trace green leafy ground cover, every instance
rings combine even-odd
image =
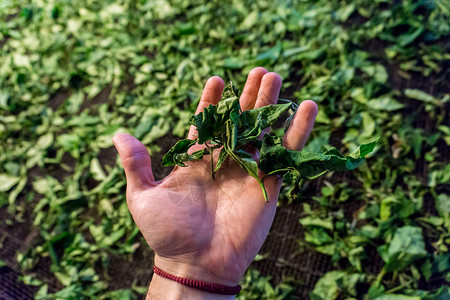
[[[25,284],[36,286],[37,298],[135,298],[145,293],[150,274],[136,267],[135,273],[147,274],[134,282],[118,277],[115,265],[149,259],[144,244],[126,208],[124,175],[112,146],[111,136],[118,131],[131,133],[148,145],[156,167],[166,149],[187,132],[189,119],[195,109],[205,80],[212,75],[218,75],[242,87],[249,69],[262,66],[280,74],[285,81],[281,97],[299,101],[313,98],[320,107],[315,129],[306,148],[310,151],[322,151],[331,143],[346,152],[374,136],[382,136],[377,151],[346,183],[336,179],[337,174],[326,177],[322,188],[304,202],[300,223],[305,232],[298,250],[319,252],[331,257],[335,267],[317,282],[310,295],[310,299],[448,299],[450,232],[449,166],[450,35],[449,2],[445,0],[427,1],[324,1],[128,1],[53,1],[18,1],[0,2],[0,207],[6,217],[1,221],[0,249],[7,248],[5,234],[19,228],[32,233],[27,245],[5,264],[20,264]],[[289,280],[274,288],[272,281],[253,270],[246,274],[240,299],[303,297],[309,293]],[[361,204],[357,210],[349,213],[344,209],[349,202]],[[162,177],[168,170],[160,167],[157,176]],[[281,205],[291,205],[282,199]]]

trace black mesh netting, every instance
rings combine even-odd
[[[0,299],[28,299],[33,298],[34,293],[34,289],[24,284],[17,282],[19,274],[11,268],[5,266],[0,268],[0,278],[1,276],[0,285]]]

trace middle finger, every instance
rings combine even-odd
[[[264,75],[268,73],[267,69],[260,67],[252,69],[249,73],[248,77],[240,98],[240,104],[242,111],[253,109],[257,100],[258,93],[260,89],[262,79]]]
[[[259,108],[268,105],[277,103],[281,87],[282,82],[281,78],[278,74],[273,72],[269,72],[263,76],[255,105],[255,108]]]

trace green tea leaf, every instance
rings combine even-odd
[[[433,96],[428,94],[423,91],[415,89],[405,89],[404,92],[407,97],[417,100],[430,103],[434,103],[436,100]]]
[[[245,143],[251,140],[255,139],[260,135],[262,130],[273,125],[281,116],[291,105],[289,102],[285,104],[271,105],[263,106],[263,107],[245,111],[239,115],[239,138],[241,143]]]
[[[171,166],[178,165],[183,167],[187,167],[186,166],[183,162],[182,158],[186,158],[187,152],[191,147],[197,143],[197,141],[195,140],[185,139],[177,142],[164,156],[162,160],[162,166]],[[186,155],[184,156],[178,157],[180,156],[178,155]]]
[[[41,136],[38,140],[37,142],[37,146],[39,149],[43,149],[43,150],[48,148],[49,147],[53,144],[53,134],[50,132],[46,134]]]
[[[380,140],[380,137],[373,141],[366,144],[361,144],[357,149],[352,152],[349,156],[355,159],[364,159],[366,155],[372,152]]]
[[[199,160],[203,158],[204,155],[208,153],[207,150],[208,149],[202,149],[197,151],[196,151],[191,154],[185,153],[180,153],[176,155],[175,156],[175,161],[180,162],[178,163],[189,161]]]
[[[218,160],[214,169],[214,172],[217,172],[229,156],[228,152],[223,148],[222,148],[219,155]]]
[[[0,191],[4,192],[8,191],[19,182],[20,178],[21,177],[16,176],[12,176],[7,174],[0,174]]]
[[[219,137],[226,134],[226,123],[232,116],[236,116],[236,114],[239,114],[239,99],[236,97],[233,97],[220,101],[217,106],[211,105],[204,109],[204,111],[194,116],[190,120],[191,124],[197,127],[198,135],[198,143],[202,144],[211,139],[215,137]]]
[[[217,109],[216,106],[211,105],[204,109],[204,111],[194,116],[190,120],[190,124],[191,124],[197,127],[198,136],[198,140],[199,144],[202,144],[214,137],[215,128],[219,127],[215,118],[215,113]],[[220,124],[223,126],[224,131],[224,124]]]
[[[346,276],[346,273],[342,271],[332,271],[325,274],[316,284],[313,291],[310,294],[310,300],[324,300],[328,299],[332,300],[336,299],[339,295],[339,288],[336,281]]]
[[[371,99],[371,100],[367,102],[367,106],[371,109],[383,111],[394,111],[400,109],[404,107],[404,105],[395,100],[391,97],[385,96],[387,97],[382,97],[374,99]]]
[[[103,181],[106,177],[106,176],[102,168],[98,159],[96,158],[95,158],[91,160],[90,168],[90,172],[91,172],[95,180],[99,181]]]
[[[265,134],[260,155],[260,169],[266,173],[271,174],[277,172],[284,172],[288,170],[295,170],[304,178],[312,179],[329,171],[339,171],[352,170],[362,163],[364,156],[371,152],[374,148],[378,140],[367,144],[363,144],[350,155],[346,157],[341,154],[336,148],[332,148],[326,151],[322,154],[318,153],[312,153],[304,151],[295,151],[286,149],[282,145],[282,139]]]
[[[257,180],[262,189],[263,195],[266,202],[270,201],[269,200],[268,197],[267,192],[262,181],[259,177],[258,172],[258,167],[257,163],[253,159],[250,154],[242,150],[240,150],[236,153],[230,150],[228,150],[228,152],[233,159],[244,169],[253,177]]]
[[[415,261],[426,256],[427,252],[425,249],[425,244],[423,239],[422,230],[420,227],[410,226],[405,226],[397,229],[393,238],[387,250],[386,254],[382,257],[386,264],[384,268],[388,271],[400,270],[410,265]]]
[[[310,300],[329,300],[337,299],[341,295],[348,295],[355,296],[357,295],[356,286],[359,282],[364,282],[365,276],[361,274],[355,274],[357,273],[349,274],[344,271],[330,271],[325,274],[316,284],[313,291],[310,294]]]

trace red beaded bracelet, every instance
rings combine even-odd
[[[219,284],[210,283],[192,279],[180,277],[175,276],[167,273],[155,266],[153,268],[154,273],[164,278],[174,281],[183,285],[203,291],[216,294],[227,295],[235,295],[239,293],[241,289],[241,285],[234,286],[232,287]]]

